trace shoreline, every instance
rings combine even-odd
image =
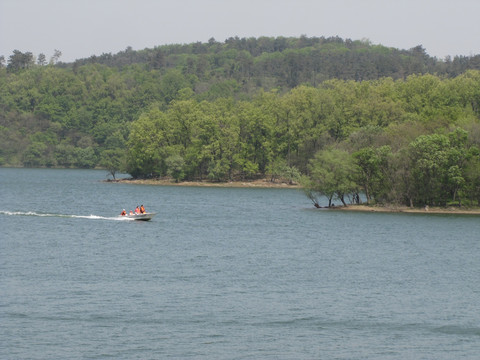
[[[330,209],[326,210],[345,211],[369,212],[390,213],[400,213],[423,214],[439,214],[472,215],[480,215],[480,208],[469,208],[465,207],[461,208],[455,207],[430,207],[426,209],[424,208],[412,208],[405,206],[381,206],[359,205],[349,205],[346,207],[340,206]]]
[[[295,184],[290,185],[284,182],[272,182],[266,179],[239,181],[220,182],[200,181],[182,181],[177,183],[170,179],[142,179],[122,178],[124,179],[106,180],[109,182],[113,182],[133,184],[164,186],[205,187],[239,188],[270,188],[293,189],[301,189],[301,185]]]
[[[114,180],[107,180],[105,181],[121,183],[160,186],[200,187],[237,188],[255,188],[294,189],[301,189],[300,184],[288,184],[284,182],[272,182],[266,179],[253,180],[247,181],[216,182],[202,181],[184,181],[176,183],[170,179],[141,179],[123,178]],[[413,208],[405,206],[392,206],[358,205],[349,204],[348,206],[336,206],[332,208],[324,207],[318,210],[342,211],[361,212],[394,213],[427,214],[444,214],[467,215],[480,215],[480,208],[459,207],[445,207]]]

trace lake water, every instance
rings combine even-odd
[[[107,172],[89,170],[17,169],[0,168],[0,359],[401,359],[477,359],[480,353],[480,217],[425,214],[418,215],[339,212],[315,209],[301,191],[290,189],[246,189],[136,185],[103,182]],[[117,216],[123,208],[129,210],[140,204],[158,215],[150,222],[118,220]]]

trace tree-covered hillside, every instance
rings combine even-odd
[[[162,46],[138,51],[129,49],[114,55],[106,54],[68,64],[59,62],[61,54],[58,50],[48,64],[45,57],[17,51],[0,68],[0,166],[88,167],[104,166],[112,171],[126,170],[135,177],[170,176],[178,180],[208,179],[216,181],[264,176],[292,179],[301,173],[309,176],[306,186],[312,195],[321,193],[331,198],[352,196],[362,191],[373,201],[392,201],[416,204],[446,202],[468,197],[473,202],[480,200],[478,153],[480,142],[480,55],[441,60],[428,56],[421,46],[408,50],[393,49],[363,41],[302,37],[244,39],[232,38],[220,43],[212,39],[207,43]],[[425,182],[433,192],[428,195],[419,186]],[[335,168],[334,164],[345,164],[344,168]],[[438,147],[438,153],[428,152]]]
[[[130,48],[116,54],[106,54],[76,61],[73,66],[96,63],[119,68],[133,64],[144,64],[147,68],[156,70],[176,68],[181,69],[182,73],[195,76],[197,81],[210,83],[220,79],[232,79],[240,82],[240,86],[248,85],[254,88],[261,87],[266,90],[273,88],[290,89],[301,84],[307,83],[314,86],[329,79],[356,80],[373,80],[381,77],[404,78],[409,75],[429,73],[454,77],[469,69],[480,69],[480,56],[458,56],[441,60],[429,56],[424,48],[420,45],[408,50],[401,50],[372,44],[367,40],[353,41],[349,39],[316,37],[310,38],[303,36],[299,38],[271,37],[249,38],[230,38],[221,43],[212,38],[208,43],[202,43],[167,45],[139,51],[134,51]],[[73,64],[63,64],[68,67]]]

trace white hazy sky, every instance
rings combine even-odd
[[[61,61],[68,62],[104,53],[116,53],[130,46],[135,50],[176,43],[206,42],[212,37],[221,42],[230,37],[246,37],[275,36],[296,37],[303,35],[310,37],[333,36],[355,40],[368,39],[373,43],[401,49],[408,49],[422,44],[429,55],[442,59],[446,56],[464,55],[468,56],[480,54],[480,0],[234,0],[14,0],[0,0],[0,53],[7,60],[15,49],[25,52],[30,51],[36,56],[41,52],[50,58],[56,48],[62,52]]]

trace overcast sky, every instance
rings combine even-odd
[[[0,53],[7,60],[15,49],[25,52],[30,51],[36,56],[43,52],[49,60],[56,48],[62,52],[61,61],[68,62],[104,53],[116,53],[130,46],[135,50],[175,43],[207,42],[212,37],[221,42],[230,37],[246,37],[275,36],[296,37],[303,35],[310,37],[333,36],[355,40],[368,39],[373,43],[401,49],[408,49],[422,44],[429,55],[442,59],[446,56],[463,55],[467,56],[480,54],[480,0],[265,0],[52,0],[0,0]]]

